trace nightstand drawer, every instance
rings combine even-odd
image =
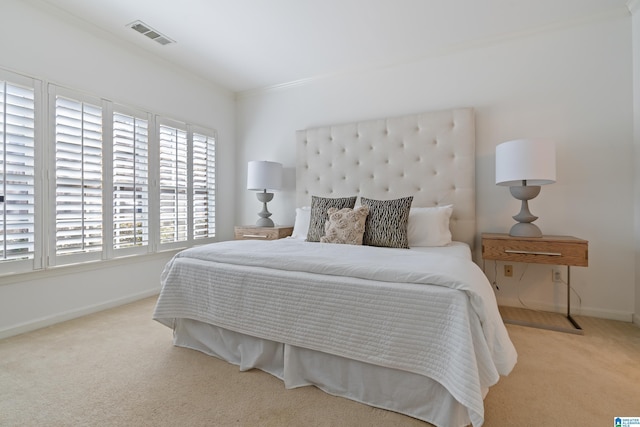
[[[588,266],[588,241],[569,236],[544,236],[540,238],[513,237],[505,234],[482,234],[482,258],[489,260],[509,261],[518,262],[576,266]]]
[[[293,227],[287,226],[265,227],[251,226],[236,226],[234,229],[235,240],[274,240],[290,236],[293,230]]]

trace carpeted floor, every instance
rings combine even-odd
[[[428,426],[425,422],[328,395],[312,386],[286,391],[281,381],[260,371],[239,372],[237,367],[195,351],[172,347],[171,330],[151,320],[155,297],[135,303],[0,341],[0,426],[327,426]],[[486,426],[612,426],[615,416],[640,416],[640,328],[626,323],[576,316],[586,333],[582,336],[512,325],[506,326],[519,353],[519,360],[513,372],[491,388],[485,402]]]

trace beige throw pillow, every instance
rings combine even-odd
[[[336,208],[331,208],[327,211],[329,219],[325,223],[325,234],[319,241],[326,243],[348,244],[355,245],[362,245],[366,218],[370,209],[366,206],[361,206],[355,209],[347,208],[338,209]]]

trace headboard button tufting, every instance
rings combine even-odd
[[[411,206],[417,207],[454,205],[451,229],[454,239],[466,242],[472,246],[476,238],[475,197],[475,128],[473,108],[462,108],[383,119],[357,122],[298,131],[296,135],[296,183],[296,203],[298,207],[309,206],[311,195],[340,196],[358,194],[373,198],[396,198],[411,194],[415,195]]]

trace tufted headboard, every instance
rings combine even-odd
[[[427,207],[452,204],[454,208],[450,226],[454,240],[465,242],[473,248],[476,228],[475,209],[475,132],[474,113],[472,108],[457,109],[315,128],[297,131],[296,200],[298,206],[310,206],[312,195],[328,197],[359,196],[383,200],[409,196],[414,196],[412,207]]]

